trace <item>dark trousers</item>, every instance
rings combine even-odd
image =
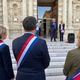
[[[63,41],[63,37],[64,33],[60,33],[60,41]]]
[[[56,41],[56,31],[51,31],[51,43],[54,37],[54,41]]]

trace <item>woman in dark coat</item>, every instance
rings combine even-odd
[[[10,58],[10,53],[8,45],[4,44],[3,40],[6,38],[6,28],[5,28],[1,26],[0,27],[0,80],[12,80],[14,77],[12,66],[11,57]]]

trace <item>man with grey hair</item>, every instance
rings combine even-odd
[[[16,80],[46,80],[45,77],[45,71],[44,73],[45,68],[47,68],[49,64],[50,60],[50,59],[47,46],[46,43],[46,41],[34,35],[36,34],[34,34],[36,30],[36,19],[34,17],[30,16],[28,17],[26,17],[23,21],[23,26],[25,33],[25,34],[18,38],[13,41],[13,45],[12,46],[14,55],[17,62],[17,68],[18,66],[17,71],[17,73]]]

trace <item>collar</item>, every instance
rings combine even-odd
[[[26,32],[23,34],[31,34],[36,35],[34,33],[30,32]]]

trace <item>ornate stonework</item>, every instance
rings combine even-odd
[[[22,21],[22,1],[21,0],[9,0],[7,5],[8,5],[8,25],[9,25],[9,34],[11,35],[9,36],[11,39],[12,37],[16,37],[22,34],[22,23],[21,22]],[[17,34],[17,35],[16,34]],[[15,36],[16,35],[16,36]]]
[[[80,0],[73,0],[72,5],[72,24],[74,31],[74,32],[76,35],[77,36],[78,31],[80,28]]]

